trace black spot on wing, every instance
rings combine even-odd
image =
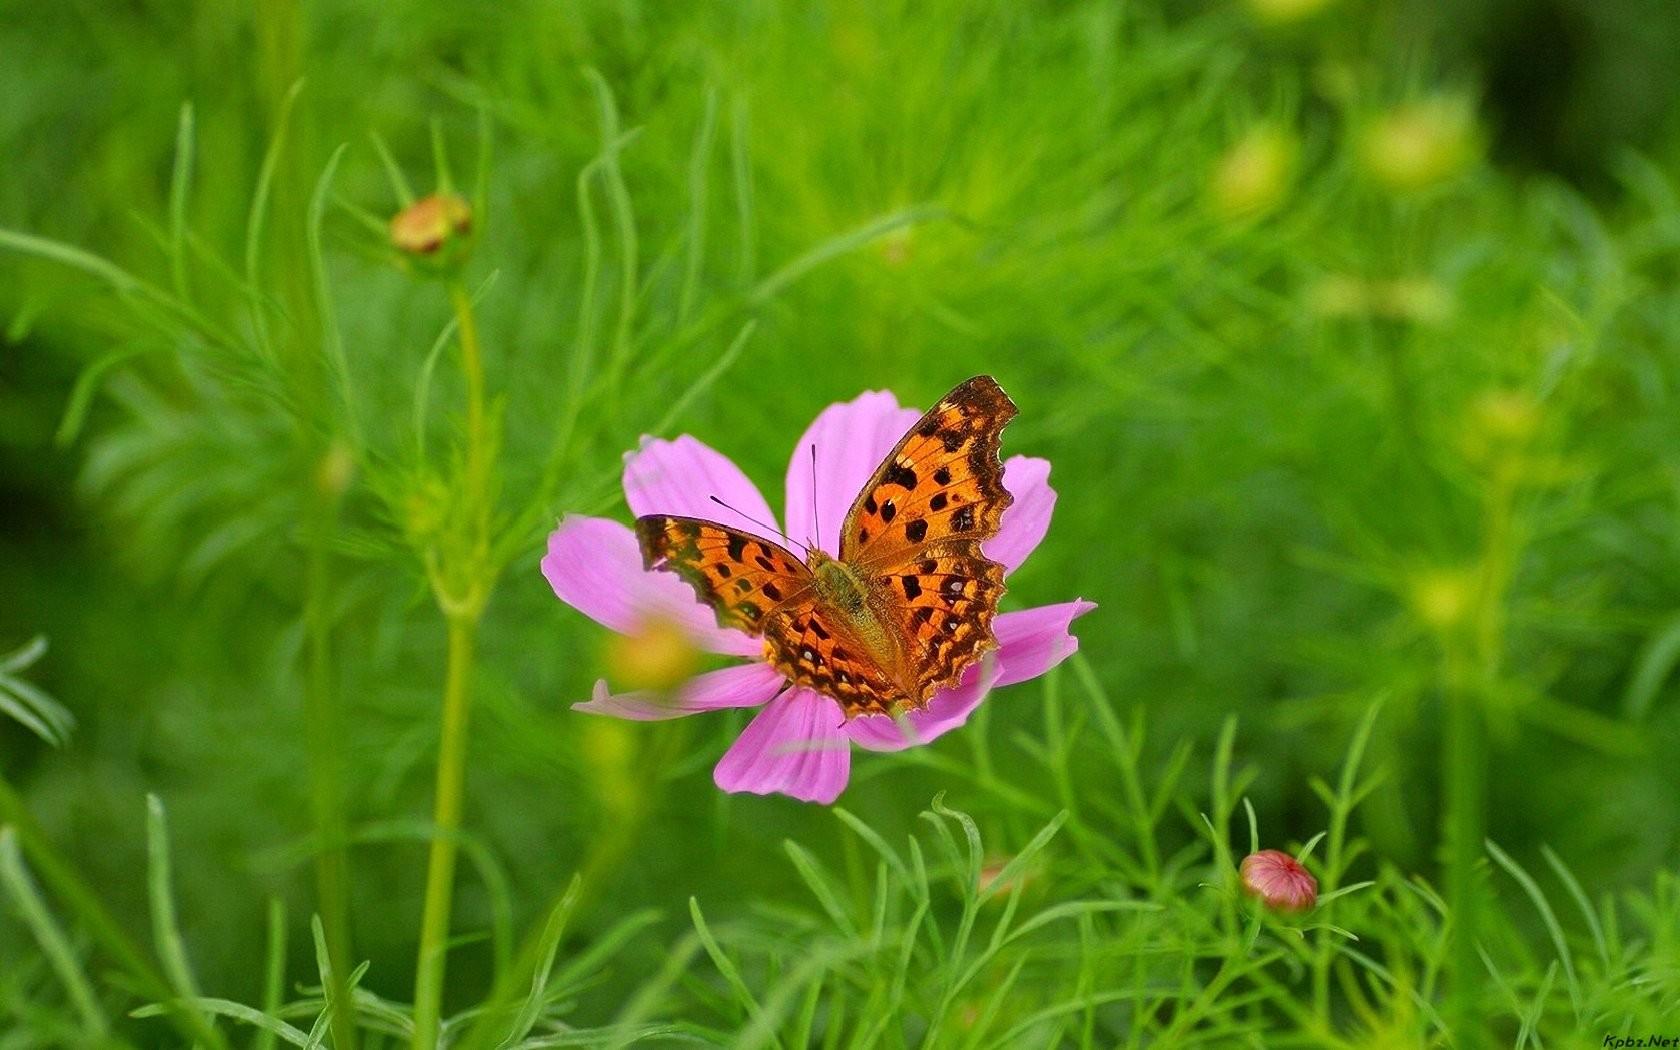
[[[923,592],[918,579],[915,575],[904,575],[899,578],[905,597],[911,601],[918,597]]]
[[[919,481],[913,469],[895,462],[883,474],[882,483],[894,485],[907,490],[913,490]]]
[[[953,530],[957,532],[967,532],[972,531],[974,524],[973,506],[964,506],[951,515],[951,525]]]
[[[928,532],[928,522],[924,519],[916,519],[909,522],[905,528],[907,538],[913,543],[921,543]]]

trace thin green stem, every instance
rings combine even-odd
[[[1452,918],[1450,953],[1454,978],[1449,992],[1449,1013],[1457,1050],[1475,1050],[1485,1043],[1485,1030],[1480,997],[1482,968],[1477,947],[1478,871],[1485,835],[1485,738],[1482,706],[1500,672],[1504,655],[1506,618],[1504,604],[1519,541],[1514,512],[1518,481],[1514,462],[1499,462],[1487,483],[1483,520],[1483,540],[1472,621],[1446,641],[1443,700],[1447,706],[1442,759],[1446,767],[1444,835],[1447,853],[1447,898]]]
[[[486,538],[489,509],[487,498],[489,446],[485,402],[485,383],[482,353],[471,296],[463,282],[457,279],[450,282],[449,293],[458,326],[462,370],[466,385],[467,404],[466,433],[466,480],[467,493],[482,521],[475,522],[474,531],[479,533],[479,538]]]
[[[485,401],[483,358],[471,298],[463,282],[452,279],[448,290],[456,317],[467,398],[464,467],[459,494],[467,512],[457,518],[457,529],[436,557],[432,573],[434,594],[447,624],[448,643],[442,717],[433,813],[434,834],[430,847],[416,975],[413,1047],[417,1050],[434,1050],[438,1043],[465,775],[472,676],[478,623],[493,582],[494,570],[489,558],[491,515],[491,439]]]
[[[433,819],[436,832],[430,847],[416,979],[413,1047],[417,1050],[433,1050],[437,1046],[461,811],[467,747],[467,728],[470,705],[470,684],[476,637],[476,621],[458,616],[449,619],[446,680]]]
[[[1483,1026],[1480,1011],[1480,983],[1475,977],[1479,964],[1476,947],[1478,910],[1476,868],[1483,839],[1482,752],[1481,698],[1471,688],[1448,688],[1444,700],[1447,705],[1443,760],[1447,766],[1445,839],[1447,851],[1447,896],[1453,925],[1450,952],[1454,976],[1450,997],[1450,1013],[1457,1049],[1471,1050],[1482,1045]],[[1453,678],[1462,678],[1461,674],[1448,670]]]
[[[333,976],[335,1001],[348,1002],[349,989],[345,981],[350,970],[349,885],[341,765],[343,741],[342,719],[333,682],[331,595],[333,586],[332,558],[326,544],[338,521],[338,495],[330,481],[319,486],[314,525],[309,538],[305,615],[307,638],[305,708],[310,760],[312,813],[320,846],[315,859],[316,886],[327,951]],[[336,1010],[331,1020],[334,1045],[354,1049],[357,1035],[350,1015]]]

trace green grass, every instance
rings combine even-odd
[[[1492,129],[1452,34],[1389,4],[1348,2],[1298,24],[1266,27],[1243,6],[885,4],[852,16],[805,4],[658,10],[614,3],[393,11],[355,5],[0,14],[0,52],[35,56],[0,73],[0,299],[7,330],[0,422],[7,499],[0,551],[0,1046],[534,1046],[681,1045],[805,1047],[1597,1045],[1607,1035],[1672,1033],[1680,995],[1680,706],[1675,703],[1680,209],[1672,167],[1680,132],[1598,156],[1590,193],[1482,158]],[[624,515],[617,471],[640,435],[691,433],[736,458],[776,504],[791,441],[823,405],[880,387],[915,405],[984,370],[1022,406],[1006,449],[1049,457],[1060,499],[1050,537],[1011,582],[1011,606],[1087,596],[1080,654],[1045,679],[1003,690],[936,746],[858,759],[835,809],[716,792],[708,775],[742,713],[630,726],[566,711],[611,666],[604,631],[557,603],[535,568],[545,533],[563,512]],[[418,265],[389,247],[386,219],[438,185],[473,203],[469,252],[459,266]],[[1258,910],[1238,892],[1237,863],[1256,847],[1301,851],[1321,884],[1319,907],[1293,919]]]

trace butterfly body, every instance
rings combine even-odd
[[[714,611],[720,624],[764,637],[766,660],[795,683],[836,699],[847,716],[893,714],[924,706],[938,690],[952,685],[996,643],[991,627],[1003,589],[1003,566],[985,557],[980,544],[994,535],[1012,498],[1003,485],[999,446],[1002,427],[1015,415],[1015,406],[989,376],[978,376],[954,388],[902,437],[858,495],[843,523],[837,558],[812,545],[803,561],[776,543],[703,519],[648,514],[636,522],[646,565],[679,574]]]
[[[845,563],[814,547],[808,552],[806,563],[812,572],[814,586],[821,598],[835,608],[843,611],[850,617],[862,620],[868,615],[869,593],[867,580]]]
[[[819,549],[812,547],[807,556],[807,566],[811,569],[818,607],[830,611],[839,634],[849,636],[870,662],[886,673],[886,677],[901,693],[909,694],[914,684],[903,677],[902,670],[905,655],[895,643],[891,623],[892,610],[889,602],[870,579],[843,561],[831,557]],[[795,682],[800,682],[802,669],[793,661],[784,669]],[[767,643],[767,655],[773,664],[779,661],[774,646]],[[849,651],[839,648],[842,659]]]

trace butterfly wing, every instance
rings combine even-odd
[[[767,617],[780,606],[809,604],[812,599],[812,573],[797,557],[774,543],[704,519],[649,514],[636,520],[636,529],[646,568],[674,572],[689,584],[701,601],[712,607],[720,626],[742,630],[753,635],[762,634]]]
[[[838,701],[847,717],[872,713],[892,714],[902,693],[889,674],[871,655],[870,648],[848,629],[845,618],[835,615],[813,596],[813,600],[785,605],[770,615],[765,624],[766,654],[770,663],[796,684],[815,690]]]
[[[912,562],[882,566],[872,585],[888,612],[888,619],[902,632],[906,686],[915,707],[926,703],[939,690],[957,684],[969,666],[997,645],[992,625],[1004,589],[1004,566],[983,557],[975,540],[955,540],[931,546]]]
[[[957,683],[968,666],[997,644],[991,628],[1004,587],[1004,568],[983,556],[982,543],[996,534],[1003,514],[1014,499],[1004,487],[1000,454],[1001,430],[1017,414],[1015,405],[990,376],[978,376],[959,385],[942,399],[901,439],[860,493],[844,523],[839,554],[868,578],[877,603],[898,634],[903,656],[901,678],[913,691],[912,703],[924,704],[938,689]]]
[[[867,569],[881,563],[898,563],[934,543],[969,540],[976,544],[996,534],[1003,512],[1014,500],[1003,485],[999,451],[1002,428],[1017,414],[1015,405],[990,376],[977,376],[957,386],[922,417],[898,442],[857,497],[844,522],[839,553],[841,560]]]

